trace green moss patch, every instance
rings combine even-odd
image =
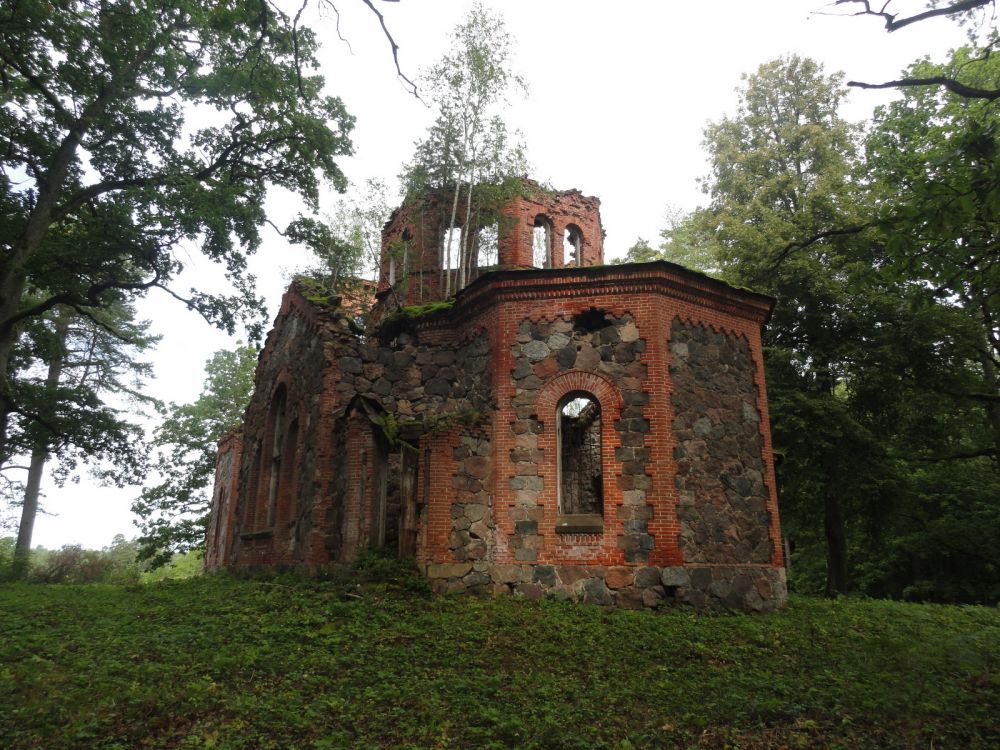
[[[455,297],[424,304],[402,307],[381,319],[377,331],[379,339],[384,342],[390,341],[401,333],[411,331],[416,323],[435,319],[447,315],[455,305]]]

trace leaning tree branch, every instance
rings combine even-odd
[[[134,338],[128,336],[115,328],[109,323],[95,316],[87,307],[77,304],[68,305],[78,314],[82,317],[86,318],[118,340],[124,343],[135,345],[138,341]],[[77,366],[75,365],[65,365],[68,366]]]
[[[125,282],[112,279],[93,284],[82,294],[75,292],[63,292],[52,296],[11,316],[0,323],[0,336],[8,333],[21,321],[32,317],[36,317],[61,304],[69,306],[126,343],[133,343],[127,338],[122,336],[86,311],[84,307],[101,307],[100,297],[106,290],[115,289],[141,291],[160,286],[161,272],[157,269],[153,278],[146,282]]]
[[[787,244],[778,254],[772,263],[769,270],[774,272],[794,251],[805,249],[819,241],[833,237],[855,235],[871,227],[873,223],[869,222],[862,224],[844,228],[825,230],[803,240],[794,241]]]
[[[215,323],[207,313],[192,299],[186,298],[175,292],[163,284],[158,283],[152,286],[154,286],[185,305],[188,309],[193,311],[200,315],[207,323],[212,324]]]
[[[987,448],[973,449],[951,453],[946,455],[923,457],[916,459],[922,462],[931,463],[935,463],[956,460],[962,460],[979,458],[984,457],[997,458],[997,447],[985,447]]]
[[[884,19],[886,31],[891,32],[934,17],[948,16],[966,12],[982,7],[993,4],[995,0],[960,0],[951,4],[938,7],[910,16],[899,18],[899,14],[889,13],[887,9],[891,0],[884,3],[879,10],[872,9],[871,4],[868,0],[835,0],[835,5],[861,5],[864,9],[851,15],[860,16],[869,15]]]
[[[969,86],[958,81],[944,76],[934,76],[923,78],[904,78],[876,84],[857,81],[849,81],[847,86],[865,89],[879,89],[930,86],[940,86],[951,92],[963,97],[973,99],[984,99],[988,101],[994,101],[1000,98],[1000,89],[985,89]]]

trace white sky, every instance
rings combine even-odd
[[[668,205],[690,210],[703,200],[695,180],[708,171],[700,142],[705,123],[733,113],[741,75],[778,56],[794,53],[820,60],[828,73],[842,69],[849,79],[879,81],[895,78],[903,67],[926,53],[939,61],[965,38],[955,24],[939,18],[887,35],[877,19],[831,17],[814,13],[836,11],[821,0],[718,0],[711,2],[668,0],[491,0],[485,4],[501,11],[516,42],[515,68],[529,81],[530,97],[509,107],[508,124],[523,131],[534,176],[558,189],[576,188],[601,198],[607,257],[619,256],[640,236],[656,243]],[[331,13],[307,19],[322,41],[320,72],[326,77],[328,92],[340,96],[357,121],[353,136],[356,156],[340,161],[347,176],[358,185],[371,176],[393,181],[432,119],[432,112],[409,94],[395,75],[389,48],[374,16],[359,0],[339,0],[341,31],[352,49],[337,39]],[[95,486],[85,480],[60,490],[44,482],[43,514],[36,521],[33,544],[51,548],[72,543],[97,548],[107,545],[115,534],[137,535],[129,507],[139,488],[120,490]],[[188,402],[198,397],[204,379],[203,364],[216,349],[234,347],[237,341],[215,330],[162,294],[146,301],[140,311],[164,338],[153,357],[157,375],[149,390],[167,401]],[[403,0],[376,3],[400,47],[400,64],[412,79],[443,54],[452,28],[466,15],[472,0]],[[264,246],[250,264],[273,317],[290,271],[309,262],[305,254],[266,229]],[[850,119],[863,120],[889,94],[856,91],[843,114]],[[219,274],[192,249],[187,277],[175,286],[181,292]],[[268,203],[272,221],[282,227],[301,209],[293,197],[276,193]],[[899,0],[899,9],[923,9],[925,3]],[[328,208],[336,199],[332,193],[324,199]]]

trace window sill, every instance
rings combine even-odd
[[[269,528],[261,530],[241,533],[239,537],[243,540],[249,540],[267,538],[273,536],[273,529]]]
[[[562,515],[558,517],[555,529],[556,533],[567,534],[603,534],[603,517],[596,514],[574,514],[572,515]]]

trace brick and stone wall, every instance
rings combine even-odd
[[[583,235],[583,265],[499,270],[472,279],[451,304],[375,318],[381,325],[363,334],[352,324],[350,311],[299,282],[290,289],[263,350],[237,453],[220,457],[216,505],[223,515],[226,479],[231,487],[231,529],[211,539],[212,563],[250,570],[283,567],[312,571],[348,563],[367,547],[391,543],[415,559],[436,590],[554,597],[631,608],[656,607],[668,602],[758,611],[780,605],[786,598],[760,338],[772,301],[664,262],[603,267],[598,201],[568,191],[521,196],[504,207],[509,233],[501,237],[501,254],[520,263],[530,253],[531,227],[540,212],[558,231],[571,222]],[[566,402],[588,398],[587,429],[560,413]],[[406,210],[396,213],[386,235],[407,227]],[[290,435],[279,452],[277,447],[278,424]],[[392,291],[382,285],[382,308]]]
[[[770,564],[772,550],[767,490],[763,480],[762,441],[754,381],[755,371],[746,339],[677,319],[673,320],[670,350],[673,356],[670,370],[674,383],[673,402],[676,415],[673,426],[677,446],[673,452],[677,461],[678,517],[681,523],[680,546],[686,563],[738,564],[749,563]]]

